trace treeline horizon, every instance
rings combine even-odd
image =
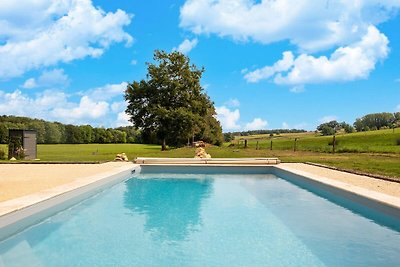
[[[79,125],[65,124],[58,122],[52,122],[34,118],[2,115],[0,118],[0,144],[8,144],[9,129],[14,129],[35,130],[37,133],[37,144],[78,144],[101,143],[141,143],[142,140],[140,131],[136,130],[131,126],[111,128],[97,127],[93,127],[90,125]]]

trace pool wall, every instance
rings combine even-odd
[[[44,219],[70,207],[98,193],[103,190],[112,186],[131,177],[134,172],[138,171],[140,167],[137,165],[132,165],[130,166],[126,166],[113,173],[104,173],[100,175],[96,175],[88,178],[95,181],[82,186],[64,192],[35,203],[29,204],[26,206],[1,215],[0,216],[0,241],[22,230],[39,222]],[[20,202],[25,199],[32,198],[31,196],[16,199],[7,202]]]

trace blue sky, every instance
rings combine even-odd
[[[351,123],[357,118],[367,113],[400,111],[400,4],[399,0],[377,1],[373,0],[347,1],[280,0],[272,1],[230,0],[145,1],[131,0],[66,0],[62,1],[48,0],[2,0],[0,4],[0,114],[28,116],[67,123],[109,127],[128,125],[123,94],[127,82],[146,78],[146,62],[151,61],[154,49],[169,51],[178,50],[188,55],[193,63],[206,69],[201,83],[215,104],[219,119],[225,131],[285,128],[302,128],[313,131],[319,123],[334,119]]]

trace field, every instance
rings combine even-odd
[[[385,130],[338,135],[337,139],[336,154],[331,153],[333,147],[328,143],[332,141],[332,136],[325,137],[317,136],[313,133],[289,134],[276,135],[272,136],[264,135],[241,137],[248,139],[248,148],[244,148],[244,140],[236,140],[221,147],[210,147],[206,149],[214,158],[221,157],[278,157],[284,162],[314,162],[346,169],[400,178],[400,145],[396,143],[400,136],[400,129],[396,129],[395,133],[391,130]],[[58,145],[38,145],[38,158],[42,161],[81,161],[89,162],[113,160],[116,154],[125,152],[131,161],[137,157],[194,157],[194,148],[182,148],[160,151],[160,146],[156,145],[132,144],[60,144]],[[295,138],[297,138],[297,151],[293,151]],[[6,145],[0,145],[0,149],[6,150]],[[273,149],[270,150],[271,139],[273,143]],[[256,149],[257,140],[260,148]]]
[[[399,128],[394,131],[390,129],[375,131],[364,132],[348,134],[340,134],[336,136],[336,152],[340,153],[344,152],[361,153],[400,153],[400,130]],[[294,150],[294,142],[297,137],[296,150],[304,151],[325,152],[332,152],[333,146],[332,148],[333,136],[321,136],[312,132],[307,133],[291,134],[284,134],[271,136],[267,135],[243,136],[238,138],[231,143],[243,147],[245,138],[248,140],[248,145],[255,148],[258,140],[259,146],[262,149],[269,149],[272,141],[272,146],[273,150]]]

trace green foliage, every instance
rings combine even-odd
[[[0,116],[0,143],[4,144],[8,143],[8,129],[25,129],[36,130],[37,134],[37,140],[38,144],[53,144],[66,143],[77,144],[100,143],[126,143],[128,134],[132,127],[122,127],[119,129],[114,129],[94,128],[89,125],[83,125],[79,126],[73,125],[66,125],[56,122],[49,122],[42,120],[28,118],[24,117],[6,116]],[[139,138],[134,138],[131,142],[139,142]],[[141,135],[136,130],[135,132],[135,136]]]
[[[351,133],[355,132],[355,131],[354,127],[349,124],[348,124],[344,122],[343,121],[340,125],[341,128],[344,129],[345,132],[347,133]]]
[[[149,141],[153,141],[154,137],[161,141],[163,146],[162,149],[165,150],[166,143],[176,146],[184,145],[188,139],[194,136],[208,139],[207,141],[217,144],[222,142],[222,132],[218,121],[214,118],[215,112],[213,104],[204,92],[200,84],[201,77],[204,70],[190,64],[189,58],[178,52],[167,53],[163,51],[155,51],[154,56],[155,63],[147,63],[148,67],[147,80],[135,81],[127,86],[125,94],[125,100],[129,103],[126,112],[130,115],[130,119],[136,129],[140,129],[143,134],[142,138]]]
[[[378,130],[383,128],[381,127],[386,127],[390,128],[392,127],[394,123],[400,122],[400,113],[398,112],[394,113],[382,112],[383,113],[378,113],[368,114],[364,116],[361,118],[356,119],[354,126],[355,127],[357,131],[361,131]]]
[[[322,135],[325,136],[330,135],[334,135],[336,132],[335,128],[333,128],[328,125],[323,125],[320,127],[318,127],[318,130],[320,130]]]
[[[6,159],[6,153],[4,149],[0,148],[0,160],[2,160]]]

